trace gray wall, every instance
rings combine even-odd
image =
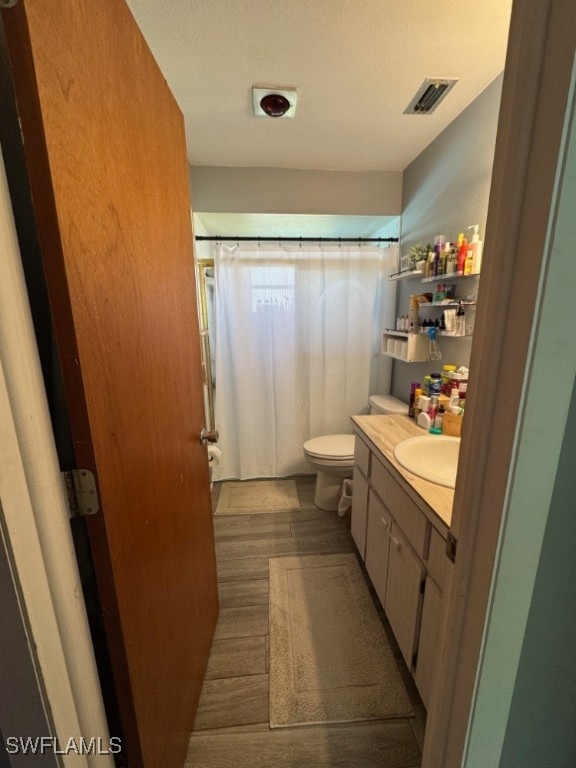
[[[403,183],[401,254],[407,254],[411,246],[420,241],[427,245],[438,234],[443,234],[452,242],[460,232],[471,235],[466,228],[470,225],[480,224],[480,237],[484,240],[502,82],[501,75],[456,119],[433,142],[404,172]],[[422,381],[423,376],[431,371],[431,363],[409,364],[394,360],[391,392],[401,399],[408,401],[411,380]],[[440,343],[443,358],[439,364],[469,365],[471,342],[467,340],[443,338]],[[397,314],[408,314],[409,294],[431,291],[435,283],[423,283],[418,279],[399,281],[397,291]],[[457,295],[477,294],[479,281],[475,278],[465,278],[456,282]]]
[[[190,181],[193,211],[200,212],[358,215],[392,216],[400,214],[402,199],[402,172],[354,172],[299,170],[275,168],[257,168],[190,166]]]

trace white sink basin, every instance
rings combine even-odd
[[[394,450],[394,456],[400,465],[417,476],[434,483],[451,488],[455,487],[460,438],[448,436],[428,434],[407,439],[399,443]]]

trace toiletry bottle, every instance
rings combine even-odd
[[[479,225],[474,225],[468,228],[474,230],[471,242],[468,247],[469,253],[472,251],[472,261],[471,274],[479,274],[481,269],[483,245],[483,241],[480,240],[479,235]]]
[[[464,273],[465,264],[467,253],[467,239],[463,235],[459,235],[459,242],[462,237],[461,243],[458,250],[457,267],[457,275],[463,275]]]
[[[447,275],[454,275],[456,272],[457,250],[453,245],[450,250],[450,253],[448,258],[447,267],[446,271]]]
[[[439,252],[437,276],[441,276],[445,274],[446,268],[446,254],[444,246]]]
[[[436,413],[434,420],[434,429],[436,433],[440,433],[443,431],[443,427],[444,419],[445,409],[444,405],[440,405]]]
[[[452,388],[450,394],[450,398],[449,405],[451,413],[454,413],[454,408],[458,408],[459,396],[459,390],[456,388]]]
[[[438,409],[438,396],[433,394],[430,398],[430,402],[428,408],[428,415],[430,419],[431,425],[435,425],[434,424],[435,417]]]
[[[421,411],[420,403],[420,399],[422,395],[422,389],[418,387],[415,389],[414,396],[414,417],[417,421],[418,416]]]
[[[418,333],[419,317],[419,303],[417,298],[414,294],[410,296],[409,313],[409,319],[408,332],[413,333]]]
[[[430,249],[428,253],[428,258],[426,264],[426,279],[433,276],[434,255],[434,250]]]
[[[435,277],[438,275],[439,261],[440,245],[436,243],[434,247],[434,256],[432,264],[432,271],[431,276]]]
[[[456,365],[448,364],[443,365],[441,374],[442,382],[441,392],[446,395],[450,396],[452,385],[451,373],[456,371]]]
[[[430,374],[429,389],[429,393],[432,397],[432,395],[439,395],[441,392],[441,374],[438,372],[433,372]]]
[[[464,266],[464,275],[471,275],[473,271],[474,252],[471,247],[471,243],[469,243],[467,249]]]
[[[409,400],[409,404],[408,415],[410,418],[415,416],[414,410],[415,396],[416,391],[420,386],[420,382],[416,382],[412,381],[411,384]]]
[[[460,303],[457,310],[456,315],[456,332],[458,336],[465,336],[465,313],[461,303]]]

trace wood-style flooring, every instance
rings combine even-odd
[[[349,530],[349,517],[319,510],[313,504],[314,476],[296,477],[301,511],[260,514],[218,515],[214,517],[220,601],[220,613],[185,768],[415,768],[419,767],[425,719],[425,712],[375,594],[367,581],[398,661],[398,665],[413,703],[415,717],[393,720],[269,729],[268,701],[268,558],[288,555],[356,552]],[[219,484],[215,484],[212,507],[216,508]]]

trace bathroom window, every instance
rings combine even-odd
[[[295,297],[295,283],[296,271],[294,265],[254,266],[250,268],[252,308],[253,313],[273,308],[288,310],[294,305]]]

